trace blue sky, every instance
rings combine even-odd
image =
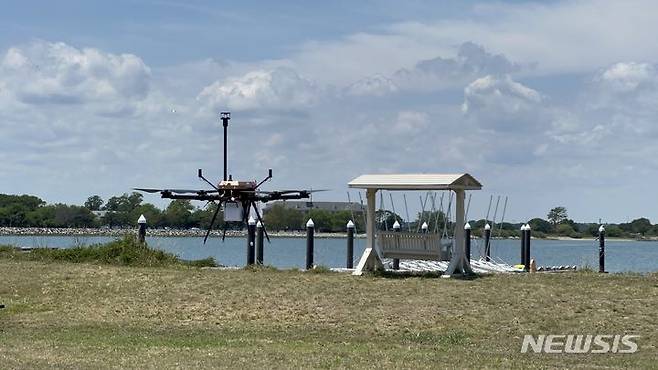
[[[652,184],[657,180],[658,159],[653,148],[658,132],[655,122],[658,92],[656,3],[649,1],[546,1],[542,2],[416,1],[257,2],[165,1],[124,1],[2,2],[0,27],[0,192],[37,194],[50,202],[82,203],[92,193],[108,198],[137,186],[200,186],[194,175],[198,166],[220,175],[218,111],[232,110],[231,163],[235,177],[260,178],[269,166],[275,169],[271,187],[332,188],[317,199],[343,200],[349,179],[366,172],[469,172],[485,184],[484,190],[473,195],[472,217],[483,217],[491,194],[510,196],[507,219],[522,220],[545,215],[552,206],[565,205],[573,218],[584,221],[623,221],[643,216],[658,220]]]
[[[345,0],[328,2],[288,1],[275,2],[269,1],[216,1],[120,0],[111,2],[77,1],[37,1],[7,2],[0,17],[4,29],[0,39],[5,48],[33,38],[65,40],[80,46],[94,46],[110,52],[137,54],[151,66],[167,65],[210,57],[227,58],[243,61],[278,58],[284,58],[304,42],[334,40],[357,32],[376,32],[391,24],[412,21],[433,21],[439,19],[468,19],[475,14],[470,11],[477,1],[406,1],[403,7],[398,1],[351,1]]]

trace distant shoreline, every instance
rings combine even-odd
[[[571,241],[581,240],[584,241],[595,241],[599,239],[591,237],[584,238],[586,237],[580,238],[574,238],[562,236],[551,236],[544,238],[547,240]],[[621,241],[625,242],[636,241],[658,241],[656,238],[640,239],[624,238],[612,237],[606,236],[605,240],[616,241]]]
[[[115,229],[93,228],[18,228],[0,227],[0,236],[57,236],[88,237],[92,236],[103,237],[120,237],[132,234],[136,234],[137,229]],[[207,230],[201,230],[155,229],[147,229],[147,237],[204,237]],[[306,238],[306,231],[268,231],[268,235],[273,238]],[[346,237],[346,233],[330,233],[316,232],[314,237],[321,238],[342,238]],[[247,231],[228,230],[225,237],[245,237]],[[222,237],[222,230],[213,230],[210,234],[211,237]],[[356,234],[356,238],[364,238],[366,234]]]
[[[7,227],[0,227],[0,236],[74,236],[87,237],[91,236],[106,237],[121,237],[127,235],[136,233],[136,229],[78,228],[39,228],[29,227],[25,228]],[[197,230],[189,229],[185,230],[173,229],[147,229],[147,236],[152,237],[201,237],[205,236],[206,230]],[[268,231],[268,235],[273,238],[306,238],[306,231]],[[587,241],[592,242],[598,240],[592,237],[578,238],[574,238],[563,236],[548,236],[545,238],[532,238],[538,240],[579,241]],[[345,238],[347,233],[333,233],[315,232],[316,238]],[[658,241],[658,238],[635,239],[629,238],[606,237],[606,240],[627,242],[636,241]],[[246,237],[246,230],[228,230],[225,237]],[[213,230],[210,235],[212,237],[222,237],[222,230]],[[495,240],[505,239],[514,240],[518,240],[518,237],[509,237],[507,238],[491,238]],[[357,238],[365,238],[367,235],[361,233],[354,236]],[[473,239],[482,239],[478,236],[474,236]]]

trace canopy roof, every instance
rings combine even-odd
[[[465,173],[461,174],[368,174],[359,176],[348,183],[349,188],[375,189],[394,190],[453,190],[457,189],[468,190],[478,190],[482,188],[482,184],[469,174]]]

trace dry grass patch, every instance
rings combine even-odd
[[[426,368],[483,367],[651,367],[656,363],[658,322],[658,277],[586,273],[489,276],[468,281],[436,278],[409,278],[357,277],[333,273],[308,273],[267,269],[226,271],[185,267],[149,268],[7,260],[0,259],[0,302],[8,306],[0,312],[0,362],[5,367],[119,367],[142,368],[203,367],[297,368],[304,367]],[[543,355],[519,353],[523,334],[640,334],[640,352],[630,355]]]

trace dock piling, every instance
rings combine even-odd
[[[520,227],[521,234],[521,238],[520,236],[521,242],[521,251],[520,249],[521,256],[520,263],[521,265],[525,265],[526,255],[525,257],[526,247],[526,232],[527,234],[526,224],[522,224],[521,229]]]
[[[307,229],[306,252],[306,270],[309,270],[313,268],[314,241],[314,224],[313,220],[309,218],[306,224]]]
[[[263,253],[264,255],[264,250],[263,246],[264,242],[264,229],[263,225],[259,220],[256,225],[256,231],[257,229],[256,238],[256,264],[261,265],[263,265],[264,258]]]
[[[399,233],[401,229],[401,226],[397,220],[396,220],[393,225],[393,231],[397,233]],[[393,261],[393,269],[395,270],[399,270],[399,265],[400,261],[398,258],[394,258]],[[399,235],[397,239],[398,247],[399,249]]]
[[[352,220],[349,220],[347,224],[347,249],[346,264],[346,268],[353,269],[354,251],[354,239],[355,225]]]
[[[471,258],[471,227],[469,223],[468,222],[464,225],[465,239],[465,255],[466,259],[470,262]]]
[[[248,235],[247,242],[247,265],[253,265],[255,262],[255,236],[256,222],[254,218],[250,217],[248,221],[248,225],[247,228],[248,232],[247,237]]]
[[[602,224],[598,229],[599,233],[599,273],[605,273],[605,228]]]
[[[147,220],[143,214],[142,213],[138,219],[138,242],[141,244],[145,244],[145,240],[147,224]]]
[[[491,227],[487,222],[484,227],[484,242],[485,248],[484,246],[485,252],[485,260],[487,261],[491,261],[491,246],[490,242],[491,232]]]
[[[530,271],[531,241],[531,228],[529,224],[526,224],[526,236],[525,251],[524,253],[525,257],[524,266],[525,271]]]

